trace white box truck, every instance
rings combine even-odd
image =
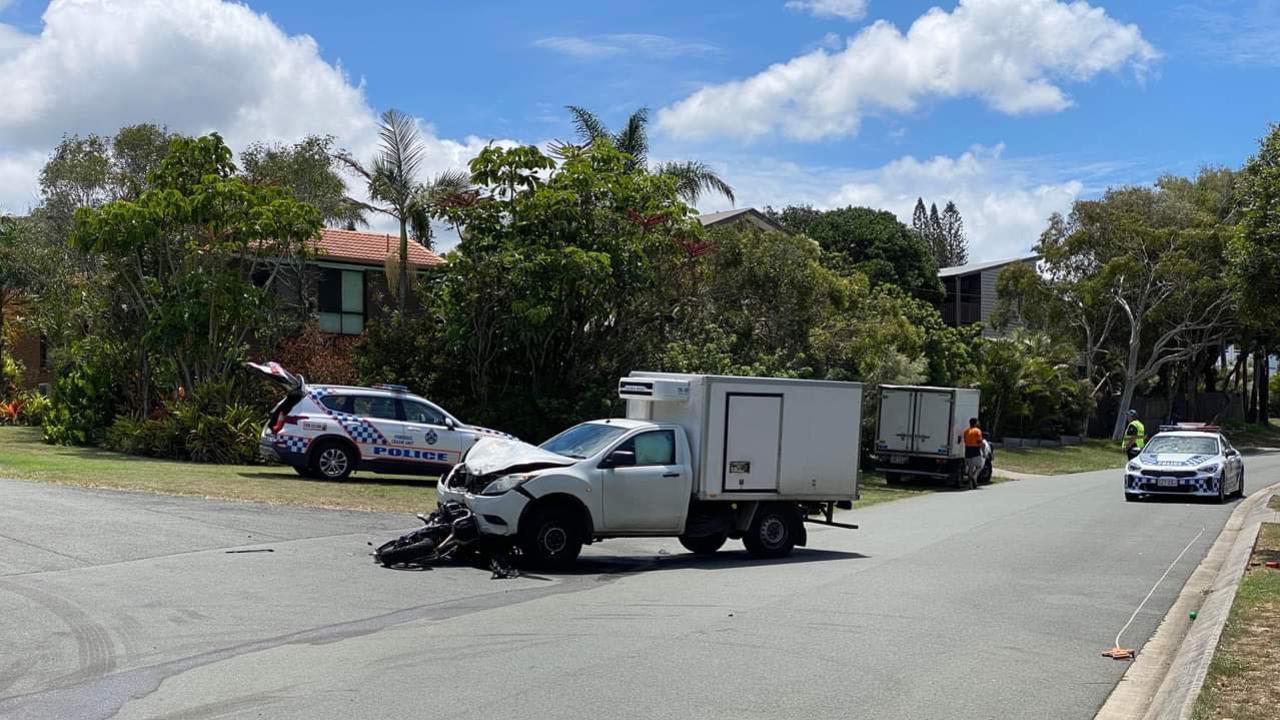
[[[979,417],[980,391],[975,389],[918,386],[882,385],[879,390],[875,448],[878,468],[885,472],[887,482],[897,482],[908,476],[920,476],[944,479],[959,487],[965,485],[963,432],[968,426],[969,419]],[[990,465],[983,472],[989,480]]]
[[[781,557],[807,542],[805,521],[854,528],[832,520],[835,503],[856,500],[858,489],[862,386],[858,383],[637,372],[619,381],[619,395],[627,404],[626,418],[595,420],[574,426],[536,447],[512,440],[484,439],[477,443],[437,488],[441,502],[460,501],[472,510],[483,534],[511,537],[531,561],[548,566],[573,561],[584,544],[612,537],[675,536],[693,553],[715,553],[729,538],[740,539],[756,557]]]

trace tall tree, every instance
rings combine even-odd
[[[928,212],[923,201],[922,197],[918,197],[917,202],[913,211],[912,226],[912,230],[923,240],[927,243],[929,239],[929,229]]]
[[[948,201],[941,216],[942,241],[941,242],[942,256],[938,258],[939,267],[948,267],[964,265],[968,260],[968,244],[963,222],[957,207],[953,201]]]
[[[430,249],[432,243],[430,220],[442,199],[465,191],[470,186],[467,174],[461,171],[445,171],[423,182],[418,179],[425,159],[426,146],[413,118],[395,109],[383,112],[379,122],[380,149],[367,165],[345,152],[338,153],[337,158],[366,182],[368,195],[374,203],[360,203],[365,209],[395,218],[399,222],[400,238],[398,254],[388,263],[389,279],[393,279],[400,313],[407,311],[410,288],[410,266],[408,246],[411,227],[419,242]]]
[[[579,106],[568,106],[579,142],[586,144],[604,140],[631,157],[627,163],[628,171],[642,170],[675,179],[678,195],[692,206],[704,195],[710,193],[720,194],[732,203],[735,199],[732,187],[726,182],[707,164],[699,161],[669,161],[650,166],[648,162],[649,146],[648,132],[649,112],[647,108],[642,108],[632,113],[622,129],[614,132],[595,114]]]
[[[115,200],[136,198],[144,189],[148,173],[156,167],[167,150],[169,141],[173,136],[161,127],[149,124],[123,127],[111,138],[93,134],[86,136],[64,136],[42,169],[39,179],[42,197],[41,216],[51,224],[58,235],[65,238],[70,233],[74,215],[79,208],[93,208]]]
[[[929,213],[926,240],[939,267],[944,267],[943,262],[946,256],[945,241],[945,235],[939,213],[935,203],[931,203]]]
[[[1239,195],[1241,215],[1237,234],[1230,242],[1231,274],[1235,291],[1240,300],[1247,342],[1255,352],[1254,401],[1250,420],[1266,423],[1268,414],[1268,360],[1280,341],[1280,309],[1276,306],[1280,293],[1280,124],[1270,126],[1268,133],[1261,139],[1257,153],[1249,159],[1240,175]]]
[[[72,243],[83,251],[103,257],[103,268],[123,295],[133,322],[125,325],[133,334],[126,339],[156,361],[146,367],[170,366],[178,382],[192,391],[209,380],[225,380],[241,361],[246,347],[258,337],[269,314],[278,257],[301,252],[320,227],[319,212],[278,188],[251,185],[236,175],[231,152],[215,133],[206,137],[173,139],[168,154],[148,176],[147,187],[134,201],[117,200],[96,208],[81,208],[76,214]],[[252,281],[255,274],[264,268],[268,273],[260,288]],[[146,413],[145,384],[143,398],[137,410]]]
[[[1225,243],[1230,231],[1213,216],[1198,211],[1194,205],[1158,184],[1156,188],[1126,188],[1108,191],[1101,200],[1076,201],[1068,218],[1054,217],[1037,248],[1042,255],[1047,287],[1063,309],[1087,304],[1081,313],[1094,327],[1106,329],[1106,322],[1113,322],[1120,339],[1115,348],[1122,411],[1131,406],[1138,387],[1156,377],[1167,366],[1185,362],[1222,342],[1231,329],[1234,313],[1234,298],[1227,290],[1225,271]],[[1112,429],[1117,440],[1124,428],[1123,411]],[[1107,305],[1113,305],[1115,314],[1105,321]]]

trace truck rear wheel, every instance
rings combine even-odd
[[[705,536],[693,537],[682,535],[678,538],[681,545],[692,553],[699,555],[710,555],[715,553],[723,546],[727,539],[727,534],[722,533]]]
[[[749,529],[743,538],[744,547],[754,556],[761,558],[778,558],[788,556],[792,551],[796,542],[796,527],[800,520],[794,508],[783,505],[763,505],[756,512]]]
[[[562,568],[571,565],[580,554],[583,543],[580,524],[572,514],[563,508],[552,506],[536,509],[522,524],[520,535],[520,545],[522,553],[529,563],[537,567]]]

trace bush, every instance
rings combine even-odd
[[[54,382],[50,399],[52,404],[42,420],[45,442],[63,445],[91,445],[100,442],[105,433],[108,419],[114,415],[117,396],[114,380],[109,370],[100,365],[86,364],[72,367]]]
[[[19,424],[29,426],[41,426],[52,408],[52,404],[49,398],[37,392],[30,391],[21,394],[18,399],[20,404],[17,420]]]
[[[273,360],[292,372],[303,375],[309,382],[320,384],[354,385],[359,377],[355,362],[355,348],[364,336],[346,335],[337,335],[321,332],[315,321],[307,324],[300,333],[283,341],[276,350]]]
[[[257,457],[259,432],[264,418],[256,408],[243,404],[232,404],[213,412],[202,412],[195,401],[184,399],[156,416],[142,421],[123,416],[117,417],[107,432],[102,443],[104,447],[119,452],[174,460],[213,463],[251,464]]]
[[[24,369],[22,364],[13,357],[6,355],[0,355],[0,401],[12,401],[18,396],[17,384],[21,379]]]

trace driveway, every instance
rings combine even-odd
[[[480,718],[771,718],[1091,718],[1127,666],[1099,656],[1168,564],[1203,526],[1205,533],[1154,596],[1123,640],[1132,647],[1146,640],[1224,523],[1232,506],[1180,502],[1124,503],[1116,471],[1005,483],[970,492],[922,496],[847,514],[861,531],[812,527],[809,546],[785,561],[753,562],[735,544],[714,559],[693,558],[671,541],[610,541],[588,548],[578,573],[499,580],[471,567],[397,572],[373,565],[367,547],[417,523],[409,516],[306,510],[0,482],[0,717]],[[1275,482],[1280,457],[1251,457],[1246,464],[1251,488]]]

